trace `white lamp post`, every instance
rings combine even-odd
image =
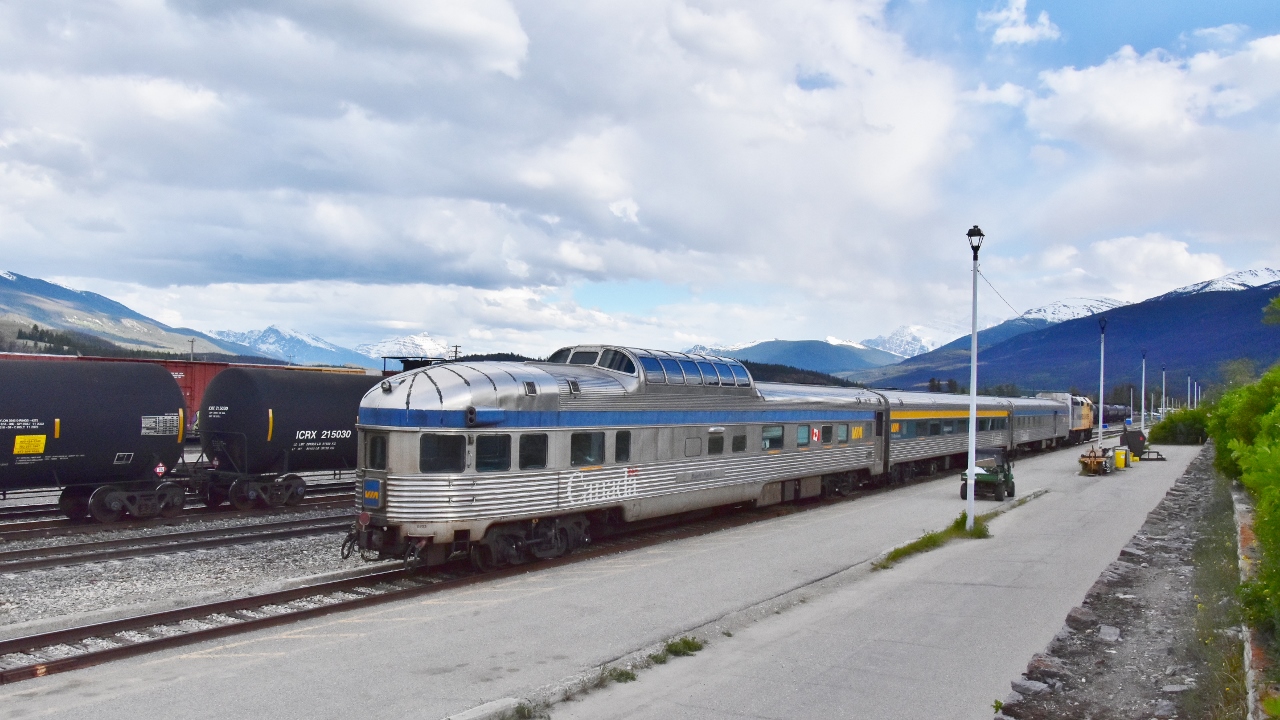
[[[1105,316],[1099,318],[1100,334],[1100,369],[1099,392],[1099,416],[1098,449],[1101,453],[1102,438],[1103,432],[1106,427],[1105,420],[1105,397],[1104,392],[1105,386],[1104,382],[1105,376],[1105,330],[1107,322]]]
[[[1160,408],[1161,406],[1161,422],[1165,419],[1167,411],[1167,387],[1166,366],[1162,363],[1162,394]]]
[[[1142,351],[1142,363],[1141,384],[1142,386],[1140,431],[1145,437],[1146,403],[1145,378],[1146,360],[1146,350]]]
[[[977,407],[977,355],[978,351],[977,308],[977,282],[979,250],[985,237],[979,226],[975,225],[966,233],[972,253],[972,300],[971,335],[970,403],[968,433],[968,463],[967,488],[966,530],[972,530],[974,525],[976,477],[977,470],[976,461]]]

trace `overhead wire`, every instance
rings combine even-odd
[[[1022,312],[1013,307],[999,292],[985,275],[979,267],[977,272],[979,274],[992,290],[1016,315],[1021,316]]]

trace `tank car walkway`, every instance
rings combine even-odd
[[[267,717],[280,720],[365,716],[434,720],[498,698],[520,696],[636,650],[803,588],[807,602],[718,638],[702,652],[641,673],[640,681],[610,688],[552,708],[553,718],[886,717],[990,717],[990,700],[1003,696],[1027,657],[1041,648],[1200,448],[1166,448],[1170,460],[1103,478],[1079,478],[1073,450],[1021,461],[1016,469],[1019,495],[1044,487],[1051,492],[993,522],[994,539],[956,543],[881,573],[867,573],[866,562],[885,549],[947,525],[962,509],[955,477],[753,525],[355,613],[339,615],[0,688],[5,717],[90,717],[104,719]]]

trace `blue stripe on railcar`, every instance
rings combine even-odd
[[[499,409],[477,408],[477,424],[489,427],[600,427],[678,425],[701,425],[798,422],[805,423],[875,421],[875,411],[854,411],[823,408],[808,410],[708,411],[510,411]],[[359,424],[368,426],[465,428],[465,411],[378,408],[359,408]]]

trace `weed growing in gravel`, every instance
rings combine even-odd
[[[927,532],[916,540],[893,549],[883,558],[873,564],[875,570],[887,569],[906,557],[936,549],[955,539],[967,537],[974,538],[989,538],[990,532],[986,517],[980,515],[975,518],[973,530],[966,530],[967,513],[963,512],[946,530]]]
[[[686,636],[667,643],[664,648],[665,652],[672,656],[690,656],[704,648],[704,643],[696,638]]]
[[[1189,660],[1207,670],[1202,680],[1182,698],[1181,716],[1214,720],[1245,718],[1247,701],[1243,662],[1243,643],[1233,630],[1241,624],[1241,613],[1236,598],[1239,576],[1233,506],[1230,491],[1230,480],[1217,473],[1202,525],[1202,533],[1193,550],[1194,577],[1193,584],[1197,604],[1192,638],[1187,638],[1183,651]]]
[[[628,669],[615,667],[608,670],[608,677],[610,681],[623,683],[635,681],[637,677],[636,673]]]

